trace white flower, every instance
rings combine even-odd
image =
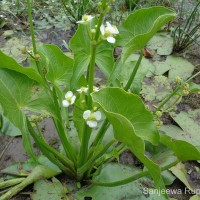
[[[82,92],[87,93],[88,91],[88,87],[83,87],[85,86],[81,87],[80,89],[76,90],[77,92],[82,93]]]
[[[83,24],[88,22],[94,18],[94,16],[88,15],[83,15],[82,18],[82,20],[76,22],[82,24]]]
[[[89,110],[86,110],[85,112],[84,110],[83,117],[86,121],[87,125],[91,128],[95,128],[96,127],[98,122],[101,118],[101,112],[99,111],[93,112]]]
[[[74,94],[70,91],[68,91],[65,95],[65,100],[62,101],[62,103],[64,107],[68,107],[73,104],[74,104],[76,97],[77,96],[73,95]]]
[[[88,87],[83,87],[85,86],[81,87],[80,89],[76,90],[77,92],[82,93],[82,92],[87,93],[88,91]],[[95,86],[93,86],[93,91],[95,92],[99,91],[99,88]]]
[[[108,22],[106,22],[106,27],[102,24],[100,28],[101,33],[106,39],[109,43],[115,43],[116,40],[115,40],[114,36],[118,34],[119,34],[119,32],[116,26],[112,25]]]
[[[99,88],[95,86],[93,86],[93,91],[95,92],[99,91]]]

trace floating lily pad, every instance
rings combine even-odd
[[[66,195],[67,191],[67,189],[62,185],[58,179],[54,178],[52,178],[52,181],[42,180],[37,181],[34,185],[34,188],[35,192],[31,194],[32,200],[40,200],[44,199],[53,200],[59,200],[68,199]]]
[[[145,100],[150,101],[160,101],[166,97],[172,89],[169,82],[167,77],[163,76],[155,76],[152,80],[148,80],[143,84],[141,93],[145,99]]]
[[[200,133],[199,135],[200,127],[200,109],[196,109],[198,110],[195,110],[183,111],[178,114],[174,113],[169,114],[171,115],[171,116],[178,125],[182,128],[183,132],[181,133],[179,132],[183,139],[185,138],[186,141],[192,143],[193,145],[200,146]],[[173,131],[175,135],[177,135],[175,131]]]
[[[147,199],[156,200],[160,200],[165,199],[155,194],[151,194],[146,193],[148,187],[152,187],[152,181],[146,178],[142,178],[138,180],[125,185],[118,186],[114,187],[110,187],[94,186],[83,188],[77,192],[74,196],[77,200],[91,199],[98,200],[106,199],[111,200],[117,200],[122,199],[131,200],[135,199],[136,200],[143,200]],[[102,170],[99,175],[94,178],[94,181],[103,182],[109,182],[118,181],[129,177],[136,173],[140,172],[140,170],[136,168],[115,163],[110,163],[103,166]]]
[[[184,164],[182,163],[178,163],[177,165],[171,168],[170,167],[170,172],[171,170],[173,174],[182,182],[183,182],[188,189],[189,190],[194,193],[196,188],[194,187],[196,186],[191,183],[189,175],[187,170]]]
[[[172,56],[168,56],[166,60],[166,65],[167,63],[170,67],[168,78],[171,80],[172,80],[177,76],[181,77],[184,80],[188,79],[190,76],[191,78],[191,76],[193,72],[195,67],[188,61],[185,59],[181,57]]]
[[[159,33],[157,34],[151,39],[147,45],[148,48],[153,50],[157,50],[157,54],[162,55],[170,55],[172,53],[173,49],[173,38],[167,33]]]

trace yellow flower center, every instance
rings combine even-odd
[[[88,16],[86,15],[83,16],[83,21],[87,21],[88,20]]]
[[[107,37],[111,36],[111,34],[110,30],[106,29],[105,30],[104,36]]]

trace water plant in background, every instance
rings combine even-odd
[[[61,4],[62,2],[63,8],[67,18],[73,23],[75,24],[78,20],[81,20],[83,15],[87,13],[89,14],[91,13],[95,13],[95,12],[97,5],[98,1],[97,0],[93,1],[89,0],[73,0],[75,1],[67,0],[60,0]]]
[[[199,19],[199,8],[200,2],[197,2],[196,6],[193,9],[189,16],[185,19],[184,14],[184,7],[183,9],[184,3],[186,1],[182,0],[181,4],[180,15],[180,19],[184,22],[182,22],[177,26],[173,32],[174,48],[173,50],[176,52],[181,52],[185,50],[195,43],[199,45],[200,32],[199,31],[200,26]]]
[[[18,172],[13,173],[22,177],[1,182],[0,189],[5,189],[2,193],[1,200],[9,199],[28,185],[37,181],[41,178],[51,178],[61,173],[65,173],[69,177],[74,179],[82,185],[88,184],[106,187],[112,187],[126,184],[148,175],[153,179],[155,189],[165,190],[165,183],[161,173],[183,160],[200,160],[200,151],[190,143],[180,140],[174,140],[169,136],[161,133],[158,128],[161,124],[160,118],[164,109],[174,105],[174,101],[169,105],[170,100],[177,95],[184,95],[190,91],[188,83],[191,78],[185,82],[179,80],[174,91],[161,102],[154,113],[147,108],[138,94],[134,93],[131,86],[137,75],[143,55],[143,49],[146,44],[160,28],[176,16],[172,10],[162,7],[153,7],[138,10],[128,16],[126,20],[118,27],[104,20],[112,1],[103,0],[98,2],[98,16],[93,16],[85,14],[78,21],[79,25],[76,32],[70,41],[69,46],[73,54],[73,58],[66,56],[57,46],[46,44],[37,47],[35,40],[31,10],[31,0],[27,1],[33,49],[30,51],[22,49],[30,57],[30,66],[25,68],[20,65],[12,58],[0,51],[0,102],[2,109],[2,114],[16,127],[21,131],[24,149],[30,158],[28,170],[21,170],[21,167],[17,167]],[[128,169],[126,176],[120,175],[121,164],[109,165],[109,161],[117,159],[121,153],[128,149],[144,164],[143,170]],[[40,123],[45,118],[52,119],[60,139],[61,145],[59,150],[52,147],[46,140],[40,127]],[[139,58],[134,66],[126,84],[122,87],[116,79],[118,73],[129,57],[135,50],[140,52]],[[158,164],[145,153],[146,147],[155,148],[158,144],[164,146],[173,155],[168,162]],[[107,79],[106,87],[95,87],[95,69],[96,65],[103,73]],[[97,178],[99,174],[103,173],[108,175],[113,173],[115,169],[115,176],[119,174],[120,178],[114,178],[110,180]],[[122,48],[122,53],[115,62],[113,54],[115,47]],[[41,154],[36,154],[31,141],[32,137]],[[80,194],[73,194],[78,199],[84,199]],[[166,192],[162,198],[167,198]],[[123,164],[123,171],[127,168]],[[4,174],[10,171],[5,169]],[[140,85],[136,90],[141,90]],[[52,178],[53,183],[57,181]],[[143,77],[138,81],[143,81]]]

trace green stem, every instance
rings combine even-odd
[[[70,160],[72,160],[75,164],[76,162],[76,155],[73,148],[68,140],[67,135],[67,131],[65,127],[64,126],[60,110],[58,100],[57,100],[58,98],[57,97],[55,88],[53,86],[52,96],[53,94],[54,103],[57,115],[57,118],[54,117],[53,120],[57,131],[59,136],[64,149],[66,154]]]
[[[46,178],[47,179],[55,176],[61,173],[57,171],[55,171],[45,166],[39,165],[34,168],[29,176],[23,181],[19,184],[15,186],[3,195],[0,198],[0,200],[6,200],[10,199],[19,192],[29,185],[33,183],[42,178]]]
[[[91,147],[94,146],[98,145],[98,142],[99,144],[102,140],[110,124],[109,123],[108,119],[105,119],[102,125],[101,126],[101,127],[98,132],[91,146]]]
[[[82,134],[82,139],[81,143],[80,152],[78,164],[79,168],[80,167],[86,162],[88,155],[88,147],[89,141],[91,134],[92,130],[87,124],[83,125],[85,126],[84,129],[85,130],[83,136]]]
[[[88,105],[89,109],[92,109],[92,99],[90,95],[93,91],[94,81],[95,63],[96,53],[96,49],[97,45],[95,41],[92,41],[91,47],[92,53],[91,51],[91,56],[89,68],[88,79]]]
[[[42,152],[50,161],[56,165],[64,172],[70,175],[74,173],[73,166],[73,165],[70,160],[69,160],[63,156],[63,155],[58,152],[53,148],[46,143],[36,134],[29,121],[27,117],[27,123],[29,131],[31,134],[31,135]],[[63,162],[66,166],[65,166],[62,164]],[[59,159],[62,163],[58,161]],[[66,168],[69,167],[70,169]],[[58,158],[58,160],[57,160],[56,158]]]
[[[143,51],[141,50],[140,54],[139,59],[138,59],[133,71],[125,87],[124,88],[125,91],[128,91],[129,87],[130,88],[133,81],[136,75],[138,70],[143,57]]]
[[[159,106],[156,110],[156,111],[161,110],[161,109],[171,98],[172,96],[173,98],[174,94],[175,96],[178,91],[183,85],[191,80],[197,76],[200,75],[200,71],[198,72],[191,77],[180,85],[166,98],[161,102]]]
[[[29,21],[31,34],[32,42],[33,49],[34,55],[37,53],[36,44],[34,31],[33,22],[32,13],[31,4],[31,0],[27,0],[28,10]]]
[[[104,147],[99,153],[94,156],[90,158],[89,159],[81,168],[78,168],[78,173],[82,174],[86,172],[89,168],[93,167],[94,162],[99,158],[106,153],[106,152],[115,141],[116,143],[116,140],[114,139],[112,140],[105,146]]]
[[[98,182],[90,181],[88,182],[94,185],[102,186],[107,187],[113,187],[127,184],[145,176],[149,175],[149,171],[145,171],[141,172],[130,177],[119,181],[107,183],[105,182]],[[177,160],[172,163],[170,163],[170,164],[163,167],[161,167],[161,171],[163,171],[167,170],[172,167],[179,163],[181,161]]]
[[[3,189],[8,187],[13,186],[20,183],[24,180],[26,179],[24,178],[17,178],[13,179],[5,181],[0,182],[0,189]]]

